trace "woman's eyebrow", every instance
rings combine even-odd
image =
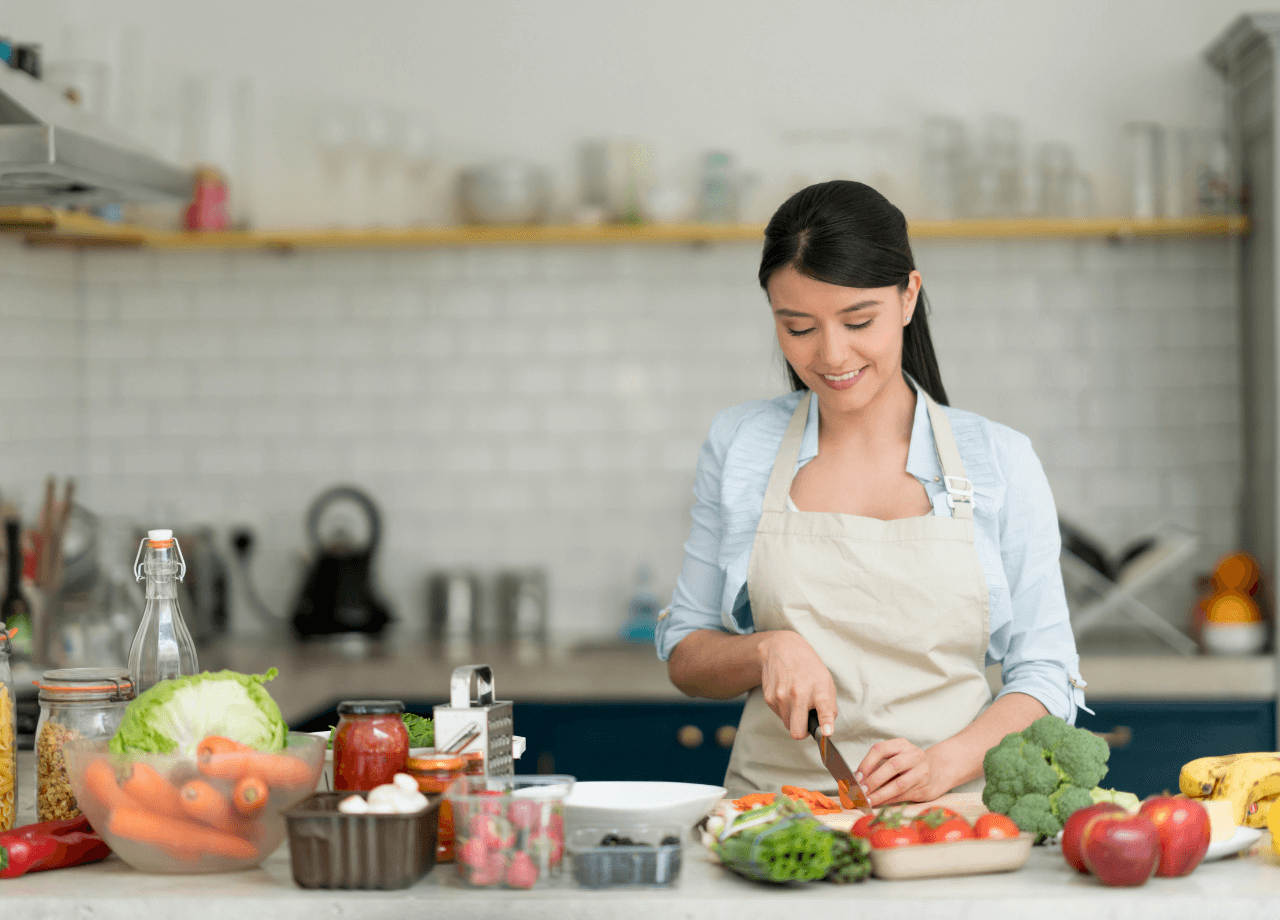
[[[869,307],[878,305],[880,302],[874,299],[857,302],[839,311],[839,314],[843,314],[857,311]],[[785,308],[778,308],[773,311],[777,316],[800,318],[812,318],[810,314]]]

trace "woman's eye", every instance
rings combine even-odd
[[[788,328],[787,331],[791,336],[797,337],[806,335],[814,331],[813,328],[799,330]]]
[[[870,325],[872,321],[869,320],[865,322],[860,324],[846,324],[846,328],[853,330],[858,330],[863,329]]]

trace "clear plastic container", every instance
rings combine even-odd
[[[567,850],[572,862],[572,877],[582,889],[597,889],[620,887],[668,888],[676,883],[681,867],[682,858],[681,827],[675,824],[655,825],[632,824],[612,827],[588,826],[576,828],[567,840]]]
[[[462,777],[451,786],[445,796],[452,807],[458,879],[467,887],[521,889],[553,886],[561,876],[564,851],[563,803],[575,780],[566,774],[493,777]]]
[[[0,832],[11,830],[15,824],[17,797],[16,752],[16,698],[10,664],[11,648],[6,624],[0,620]]]
[[[195,645],[182,617],[177,598],[177,581],[185,577],[186,565],[177,542],[169,530],[151,530],[140,545],[134,569],[137,580],[146,579],[146,605],[142,619],[129,650],[129,672],[137,693],[141,694],[162,680],[197,674],[199,670]]]
[[[65,746],[70,742],[83,739],[107,741],[115,734],[128,704],[135,696],[129,672],[122,668],[74,668],[45,671],[39,685],[40,716],[36,731],[36,800],[38,821],[59,820],[75,817],[81,814],[66,771]]]

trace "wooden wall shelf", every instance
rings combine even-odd
[[[30,245],[46,246],[142,248],[167,251],[232,250],[289,251],[331,249],[395,249],[514,245],[700,244],[727,242],[758,242],[763,236],[764,224],[714,224],[694,223],[596,226],[552,225],[509,227],[470,226],[350,229],[316,229],[207,233],[159,231],[105,222],[84,214],[39,207],[0,207],[0,230],[21,234]],[[1248,231],[1248,219],[1240,215],[1150,220],[1111,218],[1075,219],[1016,219],[941,221],[913,221],[909,226],[912,239],[1122,239],[1160,237],[1207,237],[1241,235]]]

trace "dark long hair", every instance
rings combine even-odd
[[[760,286],[766,290],[772,273],[790,265],[806,276],[835,285],[865,289],[895,286],[903,292],[915,267],[904,214],[879,193],[865,184],[844,179],[808,186],[782,204],[767,225],[759,273]],[[904,328],[902,368],[940,404],[948,404],[927,322],[927,300],[922,286],[910,323]],[[807,388],[788,361],[788,373],[794,390]]]

